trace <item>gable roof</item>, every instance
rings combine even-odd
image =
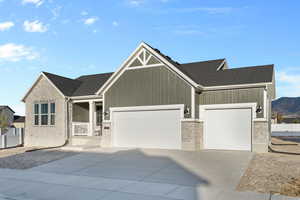
[[[8,106],[6,105],[0,105],[0,111],[5,108],[8,108],[10,110],[14,113],[16,112]]]
[[[25,121],[25,116],[21,116],[15,115],[14,118],[14,123],[24,123]]]
[[[106,73],[102,74],[99,74],[82,76],[76,79],[76,80],[81,82],[80,86],[73,92],[72,96],[79,96],[94,95],[97,91],[109,78],[113,73]]]
[[[94,95],[97,91],[106,81],[112,74],[113,73],[108,73],[89,75],[81,76],[75,79],[72,79],[64,77],[54,74],[46,72],[43,72],[52,83],[66,96],[72,97],[75,96],[81,96]]]
[[[260,66],[254,66],[238,68],[234,68],[230,69],[220,70],[214,73],[212,72],[205,74],[205,76],[200,74],[198,76],[198,82],[201,82],[204,86],[208,87],[217,86],[238,85],[247,84],[268,83],[272,83],[273,77],[274,65],[262,65]]]
[[[195,87],[203,88],[219,86],[224,86],[239,85],[271,83],[273,81],[274,65],[267,65],[248,67],[228,69],[226,59],[220,59],[197,62],[189,63],[180,63],[175,61],[158,50],[143,42],[138,47],[116,72],[81,76],[75,79],[68,78],[47,72],[42,72],[42,75],[46,76],[49,81],[65,96],[71,97],[82,96],[86,96],[98,94],[105,88],[109,87],[112,83],[113,79],[118,77],[132,56],[142,48],[145,48],[159,58],[164,64],[169,65],[171,69],[186,80],[190,84]],[[32,87],[22,100],[24,100]]]
[[[54,74],[46,72],[42,72],[61,92],[66,96],[72,96],[73,92],[81,85],[81,82],[76,80],[64,77]]]

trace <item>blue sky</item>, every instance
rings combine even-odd
[[[9,105],[20,114],[24,114],[24,106],[21,99],[38,76],[42,70],[73,78],[86,74],[102,73],[114,71],[130,54],[140,42],[144,41],[157,48],[179,62],[188,62],[221,58],[226,58],[230,67],[237,67],[270,64],[276,64],[277,97],[284,96],[300,96],[300,37],[300,0],[267,0],[263,1],[259,0],[172,0],[0,0],[0,104]]]

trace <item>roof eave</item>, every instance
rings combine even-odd
[[[264,83],[259,83],[243,84],[229,85],[213,86],[208,86],[203,88],[203,91],[215,90],[230,89],[246,88],[261,87],[266,87],[268,85],[272,84],[272,82],[262,82]]]

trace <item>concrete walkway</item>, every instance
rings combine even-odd
[[[237,199],[250,200],[269,200],[269,195],[250,192],[236,192],[235,188],[238,182],[253,155],[247,152],[213,151],[192,152],[161,150],[138,150],[102,149],[101,151],[89,152],[83,152],[77,155],[26,170],[22,170],[0,169],[0,193],[13,199],[44,200],[56,199],[71,200],[83,199],[90,200],[174,200],[180,199],[189,200],[233,200]],[[282,197],[275,197],[279,199]]]

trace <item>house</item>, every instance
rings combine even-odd
[[[13,126],[16,128],[25,128],[25,116],[23,116],[15,115],[14,117]]]
[[[14,117],[14,112],[15,114],[14,110],[12,110],[9,106],[5,105],[0,105],[0,116],[2,116],[3,120],[5,120],[7,124],[8,127],[12,126]]]
[[[270,139],[271,100],[275,99],[274,65],[269,65],[229,69],[226,59],[221,59],[190,63],[178,63],[143,41],[114,73],[108,73],[82,76],[75,79],[68,78],[46,72],[42,72],[38,78],[23,98],[26,106],[25,146],[54,146],[63,145],[67,140],[72,144],[99,144],[103,147],[165,148],[170,149],[194,150],[207,149],[242,150],[258,152],[267,152]]]

